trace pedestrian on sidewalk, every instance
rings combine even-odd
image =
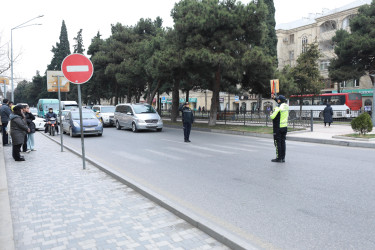
[[[7,99],[3,99],[3,102],[0,111],[2,126],[2,133],[3,145],[6,146],[7,146],[9,142],[8,139],[7,128],[9,121],[10,116],[12,112],[9,105],[9,100]]]
[[[331,106],[328,102],[327,104],[323,111],[324,119],[324,125],[325,127],[328,122],[329,126],[330,126],[333,121],[333,111]]]
[[[22,152],[26,153],[27,151],[27,134],[25,134],[24,141],[24,143],[22,145]],[[21,105],[22,107],[22,112],[24,116],[24,119],[26,122],[27,125],[26,114],[28,105]]]
[[[33,121],[35,120],[35,116],[30,112],[30,109],[28,105],[27,104],[26,109],[25,116],[28,128],[31,130],[29,131],[31,132],[27,133],[27,150],[26,152],[28,153],[32,151],[35,151],[34,146],[34,136],[36,129],[35,123]]]
[[[23,144],[26,133],[30,132],[30,129],[28,128],[22,112],[22,106],[18,105],[13,108],[13,114],[10,115],[11,127],[11,135],[13,144],[12,151],[12,155],[16,162],[17,161],[25,161],[25,159],[24,158],[20,156],[21,146]]]
[[[288,123],[289,107],[286,102],[286,98],[282,95],[277,96],[279,97],[271,96],[279,104],[275,108],[273,112],[270,112],[270,117],[273,121],[273,130],[274,144],[276,148],[276,158],[271,160],[273,162],[285,162],[286,146],[285,139],[286,141],[287,127]]]
[[[178,109],[182,112],[182,118],[184,134],[184,141],[187,142],[191,142],[189,138],[192,124],[194,121],[194,116],[192,111],[189,106],[189,104],[190,103],[186,102]]]

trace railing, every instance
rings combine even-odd
[[[248,126],[272,126],[272,121],[270,118],[270,111],[247,111],[226,110],[222,111],[218,111],[216,116],[217,120],[217,124],[239,125]],[[289,112],[288,126],[291,128],[303,128],[310,129],[312,132],[314,124],[319,124],[324,123],[324,117],[322,111],[307,110],[291,112]],[[333,123],[340,124],[350,124],[351,120],[362,113],[358,111],[336,110],[335,109],[333,117]],[[195,119],[201,122],[208,121],[210,116],[210,111],[193,111]],[[165,118],[171,117],[171,112],[166,110],[162,110],[161,115],[164,119]],[[179,112],[178,119],[181,119],[181,112]]]

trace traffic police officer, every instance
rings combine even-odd
[[[276,148],[276,158],[271,160],[273,162],[285,162],[286,145],[285,143],[287,131],[288,119],[289,107],[287,103],[286,104],[286,99],[283,95],[279,95],[279,96],[274,98],[275,100],[279,105],[275,107],[274,111],[270,113],[270,117],[273,121],[273,130],[274,144]]]

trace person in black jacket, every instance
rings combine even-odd
[[[36,129],[35,123],[33,121],[35,120],[35,116],[30,112],[30,109],[28,105],[26,107],[25,116],[28,128],[31,130],[29,131],[31,132],[27,133],[27,141],[26,146],[27,144],[27,150],[26,152],[28,153],[32,151],[35,151],[34,146],[34,136]]]
[[[9,142],[8,141],[7,127],[9,122],[10,116],[12,112],[11,109],[9,105],[9,101],[8,99],[4,99],[2,105],[0,109],[1,120],[2,124],[2,133],[3,145],[6,146],[7,146]]]
[[[184,141],[187,142],[192,142],[189,140],[192,123],[194,122],[194,116],[192,111],[189,107],[189,103],[188,102],[184,102],[186,103],[178,109],[182,112],[182,118],[184,133]]]
[[[57,121],[57,115],[53,112],[53,108],[49,108],[49,112],[45,115],[45,119],[46,121],[47,123],[48,121],[49,119],[53,117],[54,118],[56,119],[56,123]],[[45,131],[43,132],[47,133],[48,131],[48,126],[46,122],[45,128]],[[56,131],[58,134],[58,126],[55,126]]]
[[[24,138],[27,132],[30,132],[30,129],[28,128],[22,112],[22,106],[18,105],[16,106],[15,106],[13,110],[14,114],[11,114],[10,117],[11,125],[11,129],[10,133],[12,138],[13,147],[12,148],[12,155],[16,162],[17,161],[24,161],[26,160],[22,157],[20,155],[21,146],[24,141]]]

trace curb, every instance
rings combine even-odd
[[[295,136],[295,134],[298,134],[298,130],[297,132],[289,133],[293,135],[287,135],[286,140],[293,141],[324,144],[340,146],[356,147],[369,148],[375,148],[375,143],[368,143],[355,141],[339,140],[334,140],[314,138],[308,138]],[[254,137],[267,138],[272,139],[273,135],[269,134],[265,134],[246,132],[237,131],[221,130],[216,129],[196,128],[192,128],[192,130],[206,132],[218,133],[236,135],[249,136]],[[164,125],[164,127],[174,128],[179,129],[183,126]],[[346,137],[334,136],[331,138],[342,139],[347,139]]]
[[[13,224],[11,215],[10,204],[9,194],[7,180],[6,170],[4,156],[4,151],[2,143],[2,138],[0,138],[0,249],[9,250],[15,250],[13,230]]]
[[[87,161],[96,167],[134,190],[153,202],[166,209],[185,221],[209,235],[218,241],[232,249],[249,250],[258,248],[235,235],[215,225],[211,222],[192,212],[180,206],[168,199],[147,188],[130,178],[96,161],[90,157],[85,156],[86,161]],[[82,157],[81,153],[65,145],[63,147],[78,156]],[[59,145],[61,145],[57,139],[48,136],[41,133],[43,135]]]

